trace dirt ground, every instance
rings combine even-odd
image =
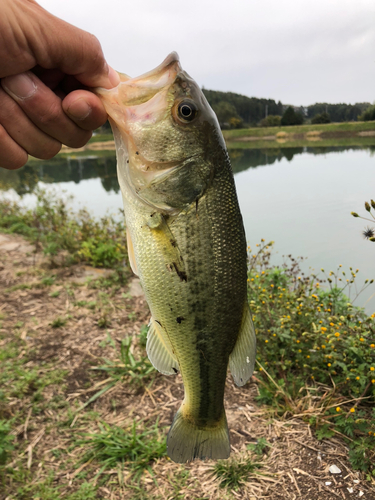
[[[75,477],[87,471],[86,481],[93,480],[100,466],[94,463],[78,464],[83,449],[70,447],[74,433],[95,431],[98,420],[120,427],[132,419],[152,425],[158,420],[158,426],[166,432],[183,397],[181,376],[167,377],[157,373],[150,387],[136,388],[119,383],[83,410],[76,413],[70,425],[61,425],[63,413],[81,406],[106,383],[107,375],[91,369],[103,364],[103,359],[116,356],[116,351],[108,344],[108,333],[117,346],[125,336],[131,336],[136,344],[141,326],[148,323],[149,312],[137,278],[120,287],[113,296],[99,288],[92,287],[92,281],[110,275],[109,271],[90,268],[86,266],[54,267],[48,259],[34,252],[33,246],[17,235],[0,235],[0,312],[3,318],[0,333],[0,349],[6,349],[17,334],[24,344],[18,358],[27,357],[27,366],[36,370],[41,377],[51,368],[63,371],[64,379],[61,383],[49,385],[43,390],[40,411],[32,411],[30,393],[21,398],[14,396],[0,402],[0,419],[17,417],[18,426],[14,431],[17,441],[17,448],[12,457],[12,466],[19,467],[22,462],[32,473],[34,482],[43,481],[50,472],[54,472],[54,485],[62,487],[62,498],[75,489]],[[328,500],[361,498],[365,500],[375,500],[375,482],[368,482],[364,473],[352,470],[347,458],[348,449],[340,437],[318,441],[303,415],[284,419],[275,419],[270,408],[257,405],[255,398],[258,393],[256,381],[252,381],[242,388],[237,388],[228,375],[225,399],[232,449],[231,459],[240,460],[249,455],[248,445],[264,437],[269,444],[262,456],[258,457],[261,467],[249,475],[240,489],[231,491],[221,488],[213,470],[214,461],[196,462],[183,466],[172,462],[166,457],[158,460],[152,468],[157,481],[146,471],[143,478],[147,498],[166,498],[205,499],[228,498],[281,500],[285,499]],[[98,487],[97,498],[115,500],[136,498],[134,491],[126,486],[119,486],[115,469],[112,481]],[[2,493],[0,484],[0,500],[12,500],[19,497],[9,489]],[[63,411],[49,403],[59,398],[65,403]],[[65,318],[60,328],[51,325],[58,318]],[[334,475],[328,470],[334,464],[341,470]],[[42,285],[43,279],[52,276],[53,283]],[[183,471],[189,471],[187,479],[180,479]],[[88,410],[95,413],[96,417],[89,417]]]

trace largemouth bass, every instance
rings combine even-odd
[[[181,67],[176,53],[172,53],[155,70],[134,79],[120,74],[122,82],[112,90],[96,89],[106,108],[113,130],[116,144],[118,176],[124,203],[130,264],[133,270],[139,277],[152,315],[146,347],[150,362],[163,374],[181,373],[184,385],[184,400],[174,419],[167,438],[168,455],[176,462],[186,462],[198,458],[227,458],[230,453],[229,435],[223,400],[228,364],[236,385],[242,386],[249,380],[254,368],[256,339],[247,300],[247,256],[245,235],[231,168],[225,144],[215,115],[197,84]]]

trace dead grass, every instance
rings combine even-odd
[[[0,401],[0,419],[11,420],[16,447],[4,472],[0,474],[0,500],[93,498],[110,500],[145,499],[223,499],[227,498],[283,500],[288,499],[324,500],[358,498],[375,500],[375,482],[367,481],[364,473],[352,471],[347,458],[347,447],[339,435],[329,440],[317,441],[307,419],[321,407],[320,395],[309,393],[295,403],[292,414],[278,419],[270,408],[257,406],[255,399],[258,393],[256,376],[244,388],[237,388],[228,376],[225,401],[232,446],[232,460],[238,461],[249,457],[261,465],[245,479],[240,489],[231,491],[220,487],[220,482],[213,472],[214,461],[199,461],[186,465],[174,464],[166,456],[151,464],[151,472],[145,471],[140,482],[134,482],[127,465],[99,474],[101,466],[93,460],[82,461],[86,450],[77,444],[84,434],[98,432],[99,422],[127,429],[134,420],[141,428],[149,428],[157,422],[161,433],[165,436],[183,396],[181,376],[166,377],[156,373],[141,387],[128,381],[118,381],[100,397],[86,406],[87,401],[110,381],[108,374],[92,369],[103,364],[103,359],[117,360],[121,340],[131,336],[133,356],[145,355],[139,340],[140,329],[148,320],[148,309],[136,279],[126,285],[108,285],[109,272],[81,266],[51,268],[48,260],[32,253],[32,248],[19,236],[0,236],[0,350],[5,353],[15,349],[15,357],[0,361],[1,371],[20,365],[19,378],[13,376],[1,389],[5,395]],[[247,447],[262,439],[269,444],[259,456]],[[95,496],[72,497],[87,481]],[[25,388],[23,379],[31,372],[37,372],[37,378]],[[61,327],[53,328],[52,323],[58,316],[66,321]],[[101,328],[99,320],[105,312],[109,327]],[[52,285],[42,285],[42,279],[54,275]],[[330,474],[329,467],[334,463],[342,474]],[[102,284],[90,285],[89,280],[101,278]],[[38,380],[46,381],[39,388]]]

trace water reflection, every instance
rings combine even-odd
[[[18,195],[22,195],[32,193],[36,187],[39,181],[48,184],[71,182],[78,184],[84,180],[100,178],[102,186],[105,191],[119,193],[119,187],[116,172],[116,159],[114,151],[111,155],[69,156],[65,157],[61,156],[50,160],[39,161],[33,160],[19,170],[7,171],[0,168],[0,190],[4,190],[14,189]]]
[[[116,172],[116,159],[114,151],[99,151],[94,155],[75,155],[59,156],[50,160],[30,160],[26,166],[20,169],[11,171],[0,169],[0,190],[5,191],[12,189],[20,196],[34,192],[39,181],[48,184],[71,182],[78,184],[84,180],[99,178],[105,191],[119,193],[119,187]],[[335,152],[364,149],[369,151],[370,155],[375,154],[375,146],[364,147],[358,146],[350,147],[307,147],[285,148],[253,149],[230,149],[229,152],[234,173],[238,173],[250,169],[273,164],[285,158],[290,162],[295,156],[303,154],[324,155]]]

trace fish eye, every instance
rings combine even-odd
[[[181,121],[186,122],[190,122],[194,120],[197,115],[198,111],[198,109],[194,102],[189,100],[188,102],[187,100],[179,103],[177,110],[178,117]]]

